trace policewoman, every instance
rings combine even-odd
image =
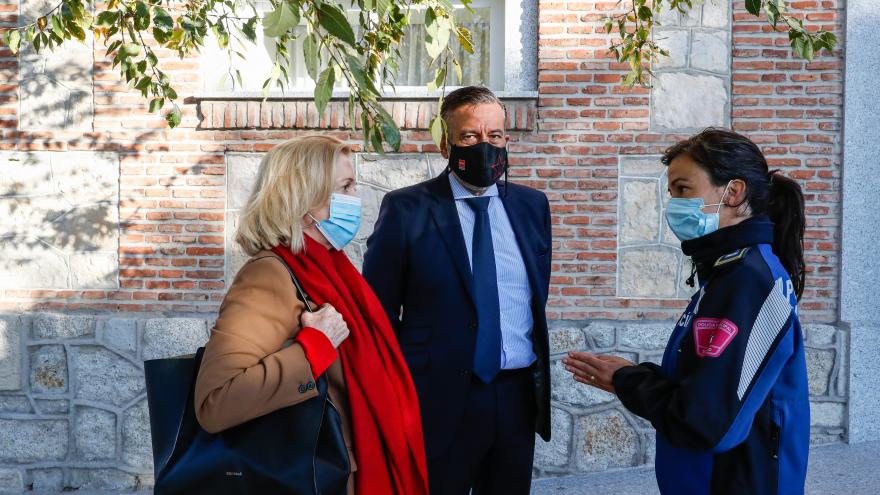
[[[803,238],[805,222],[802,190],[794,181],[770,171],[760,149],[747,138],[730,131],[711,128],[668,149],[662,161],[668,166],[668,189],[671,196],[666,211],[667,224],[682,242],[682,251],[691,258],[699,286],[672,333],[660,366],[650,363],[635,364],[615,356],[573,352],[563,362],[576,381],[615,393],[628,410],[650,421],[656,430],[656,477],[662,494],[684,495],[727,494],[803,494],[809,443],[809,400],[802,331],[796,307],[804,286]]]

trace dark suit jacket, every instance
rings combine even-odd
[[[428,457],[442,455],[449,447],[462,414],[471,378],[476,336],[477,315],[473,297],[472,275],[458,213],[446,172],[435,179],[389,193],[384,198],[373,234],[369,238],[363,266],[363,274],[378,296],[388,314],[413,377],[419,397]],[[550,436],[550,398],[548,333],[545,312],[549,284],[551,257],[551,226],[548,200],[542,192],[513,183],[506,186],[501,182],[499,191],[522,253],[532,291],[533,335],[534,350],[538,358],[534,373],[537,412],[535,430],[547,441]]]

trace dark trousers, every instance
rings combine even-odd
[[[513,371],[502,371],[491,384],[486,384],[475,378],[471,380],[470,389],[461,423],[450,448],[440,456],[428,459],[430,495],[527,495],[530,491],[535,439],[534,425],[535,413],[534,382],[528,369]]]

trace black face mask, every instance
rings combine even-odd
[[[462,180],[471,185],[482,188],[489,187],[508,171],[508,157],[506,148],[493,146],[485,141],[475,145],[463,147],[452,145],[449,157],[448,168]]]

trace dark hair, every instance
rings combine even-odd
[[[798,299],[802,296],[805,279],[805,265],[803,247],[805,224],[804,198],[801,188],[794,180],[779,174],[777,170],[769,171],[767,162],[759,147],[747,137],[726,129],[707,128],[695,136],[679,142],[666,150],[661,161],[667,166],[677,157],[684,155],[692,159],[707,172],[713,185],[720,187],[737,178],[747,184],[745,202],[753,215],[766,214],[774,224],[773,250],[791,277]]]
[[[502,102],[492,91],[487,88],[478,86],[468,86],[454,90],[444,97],[440,112],[440,114],[444,121],[448,121],[449,114],[461,107],[479,104],[490,103],[497,103],[504,111],[506,119],[508,111]]]

